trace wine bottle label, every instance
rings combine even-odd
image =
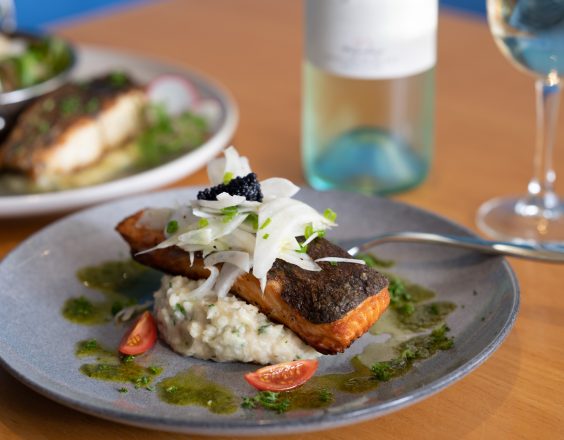
[[[436,35],[438,11],[438,0],[305,0],[306,48],[306,56],[309,62],[321,69],[340,76],[365,79],[388,79],[413,75],[429,69],[436,64]]]

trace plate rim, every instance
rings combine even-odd
[[[513,328],[518,315],[520,304],[520,287],[515,273],[507,259],[496,257],[509,278],[512,302],[506,319],[497,335],[475,356],[449,373],[412,392],[407,396],[377,406],[347,410],[338,413],[338,417],[327,417],[332,413],[326,410],[317,415],[308,417],[306,421],[297,420],[290,423],[282,419],[260,425],[249,419],[232,419],[220,425],[217,421],[184,421],[180,418],[171,418],[156,420],[148,416],[121,412],[117,409],[97,406],[60,392],[54,387],[42,384],[38,381],[41,377],[27,377],[16,368],[22,362],[15,353],[10,359],[10,351],[0,338],[0,365],[15,378],[39,394],[65,406],[96,417],[119,423],[153,430],[200,435],[238,435],[255,436],[269,434],[293,434],[332,429],[368,420],[372,420],[417,403],[435,394],[463,378],[488,359],[501,345]],[[0,263],[1,267],[22,245],[36,236],[47,232],[60,224],[93,211],[137,199],[141,202],[143,195],[135,195],[127,199],[113,200],[92,207],[88,207],[63,217],[34,233],[7,254]],[[408,207],[463,231],[470,236],[476,236],[473,231],[441,215],[408,203],[376,196],[366,197],[380,199],[398,206]],[[154,192],[150,195],[157,198],[163,195],[184,193],[197,191],[203,186],[188,186]],[[344,191],[328,191],[335,194],[352,194]],[[303,186],[299,188],[315,192],[313,189]]]
[[[191,174],[201,168],[231,140],[239,123],[239,110],[233,95],[223,84],[196,69],[166,60],[133,51],[117,50],[104,45],[76,44],[78,62],[77,67],[85,53],[107,53],[111,55],[120,55],[137,61],[158,64],[165,68],[180,70],[189,78],[205,84],[211,89],[226,109],[225,121],[212,136],[201,145],[173,160],[141,172],[106,182],[67,190],[18,195],[0,196],[0,219],[19,218],[51,214],[89,206],[129,195],[133,195],[162,187]]]

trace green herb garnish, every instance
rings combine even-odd
[[[84,342],[83,341],[82,348],[88,350],[92,350],[98,348],[98,343],[95,339],[91,339]]]
[[[267,227],[271,222],[271,218],[269,216],[263,223],[260,227],[259,229],[261,230]]]
[[[223,223],[227,223],[233,220],[234,218],[238,213],[238,207],[236,206],[232,206],[221,209],[221,213],[223,214]]]
[[[110,74],[110,80],[113,85],[117,87],[120,87],[126,84],[127,80],[127,77],[125,73],[120,71],[115,71]]]
[[[128,391],[128,389],[124,387],[122,387],[118,389],[118,392],[123,393],[127,393]]]
[[[259,327],[257,331],[257,334],[264,334],[266,331],[269,326],[270,328],[270,324],[264,324]]]
[[[388,361],[378,362],[372,365],[371,370],[375,378],[381,381],[387,381],[394,377],[401,375],[417,360],[428,358],[439,350],[447,350],[453,347],[454,343],[453,337],[447,337],[448,327],[443,324],[433,330],[430,334],[416,337],[409,340],[399,345],[396,349],[398,353],[397,357]]]
[[[234,174],[231,172],[226,172],[223,177],[223,184],[227,185],[234,177]]]
[[[198,222],[198,224],[199,228],[203,228],[209,225],[209,223],[208,219],[204,218],[201,218]]]
[[[255,213],[249,213],[247,219],[251,224],[254,230],[258,230],[259,226],[258,225],[258,215]]]
[[[269,238],[270,234],[266,233],[261,237],[266,240],[267,239]]]
[[[135,357],[134,355],[126,355],[121,358],[122,362],[126,363],[130,363],[134,361]]]
[[[244,397],[241,406],[246,409],[254,409],[258,407],[261,407],[267,410],[274,411],[278,413],[283,413],[287,411],[291,402],[288,399],[280,398],[280,393],[268,391],[260,391],[256,396],[252,397]]]
[[[324,211],[324,212],[323,216],[328,220],[332,222],[335,222],[337,215],[332,209],[328,208]]]
[[[163,369],[162,367],[152,366],[150,366],[147,368],[150,374],[154,375],[158,375],[162,373]]]
[[[64,99],[63,100],[61,104],[61,109],[64,115],[69,115],[73,114],[77,112],[80,106],[80,102],[78,98],[74,97],[68,97]]]
[[[187,316],[187,313],[184,307],[181,303],[177,303],[174,308],[175,308],[175,310],[179,312],[185,316]]]
[[[86,105],[86,110],[88,113],[92,113],[96,112],[99,108],[100,107],[100,103],[98,99],[94,98],[93,98],[89,100]]]
[[[172,220],[168,222],[166,228],[166,232],[169,234],[174,234],[178,229],[179,228],[178,221],[174,220]]]
[[[135,388],[139,388],[148,386],[151,381],[151,379],[147,376],[143,376],[136,378],[135,381],[134,380]]]

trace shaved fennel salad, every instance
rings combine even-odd
[[[366,264],[363,260],[350,258],[326,257],[314,261],[307,253],[307,247],[310,242],[325,235],[326,230],[336,226],[336,215],[329,207],[321,214],[308,205],[292,198],[300,189],[287,179],[274,177],[258,182],[249,165],[248,159],[239,155],[234,146],[224,150],[224,156],[211,161],[208,166],[208,174],[212,187],[199,192],[197,200],[173,210],[150,210],[145,212],[141,222],[161,225],[164,229],[166,239],[155,247],[142,252],[147,252],[172,246],[176,246],[189,253],[191,265],[198,251],[204,259],[204,266],[211,272],[207,280],[192,292],[195,297],[204,296],[212,292],[219,298],[225,297],[238,277],[244,273],[251,273],[259,280],[262,292],[266,289],[267,275],[277,258],[309,271],[320,271],[321,267],[317,263],[321,261]]]

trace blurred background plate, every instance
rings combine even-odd
[[[200,146],[179,157],[149,169],[121,178],[103,183],[80,188],[53,192],[18,195],[0,195],[0,218],[6,218],[53,213],[70,210],[112,199],[157,188],[175,181],[194,172],[203,166],[223,148],[227,145],[236,128],[238,120],[238,111],[233,99],[225,89],[208,78],[185,68],[122,52],[92,46],[78,46],[78,63],[72,78],[79,79],[94,77],[109,71],[122,70],[127,72],[136,80],[142,84],[146,84],[154,78],[164,74],[173,74],[183,76],[194,85],[202,98],[215,100],[219,105],[221,110],[218,124],[213,130],[208,140]]]

